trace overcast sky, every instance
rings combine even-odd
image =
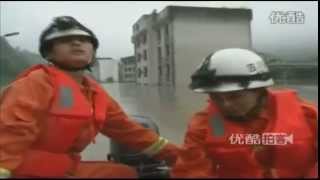
[[[253,17],[251,26],[253,45],[255,49],[265,52],[271,53],[285,58],[292,57],[296,59],[303,58],[305,53],[308,56],[317,56],[318,42],[318,2],[247,2],[243,1],[233,2],[225,1],[213,2],[207,1],[203,2],[199,1],[195,2],[171,1],[145,2],[41,2],[0,2],[0,35],[13,32],[21,32],[18,36],[6,37],[10,44],[15,47],[19,46],[22,49],[26,49],[38,53],[38,39],[41,32],[51,21],[54,17],[62,15],[70,15],[74,17],[89,28],[94,31],[99,40],[101,45],[98,50],[98,56],[118,58],[133,55],[133,44],[131,43],[132,29],[132,25],[144,14],[150,14],[155,9],[159,12],[167,6],[172,5],[215,7],[240,7],[251,8],[253,11]],[[305,16],[305,24],[271,24],[269,17],[273,11],[302,11]]]

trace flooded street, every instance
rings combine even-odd
[[[167,87],[149,86],[137,85],[133,83],[129,84],[122,84],[115,83],[111,84],[103,84],[103,86],[108,92],[120,105],[128,115],[137,115],[146,116],[152,118],[157,124],[159,126],[160,134],[176,144],[182,144],[184,134],[186,130],[188,121],[189,121],[194,113],[205,107],[207,96],[203,94],[194,93],[186,87],[176,87],[176,89]],[[91,144],[82,155],[84,160],[101,160],[106,159],[106,156],[109,150],[109,139],[99,134],[96,139],[96,144]],[[295,88],[301,96],[318,104],[318,86],[313,86],[289,85],[285,87]]]

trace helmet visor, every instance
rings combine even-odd
[[[86,36],[91,37],[91,36],[88,32],[78,29],[68,29],[70,30],[60,31],[56,31],[52,33],[46,37],[45,38],[44,40],[47,41],[58,38],[62,37],[71,36],[76,36],[74,35],[82,36]]]

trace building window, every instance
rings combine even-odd
[[[168,42],[169,36],[169,26],[167,23],[165,26],[165,41]]]
[[[136,47],[140,47],[140,42],[139,35],[136,39],[135,44],[136,42]]]
[[[159,28],[157,31],[157,38],[158,42],[161,42],[161,32]]]
[[[166,47],[166,56],[168,57],[170,53],[170,49],[168,44],[164,47]]]
[[[137,72],[138,78],[141,78],[142,72],[140,68],[138,68],[138,74]]]
[[[170,67],[168,63],[167,66],[167,72],[166,77],[167,81],[170,81]]]
[[[137,55],[137,62],[140,62],[141,60],[141,54],[139,52]]]
[[[142,42],[144,45],[147,41],[147,34],[145,32],[142,36]]]
[[[144,77],[147,77],[148,75],[148,71],[147,67],[144,67]]]
[[[144,50],[143,53],[144,59],[146,62],[147,58],[147,50]]]
[[[159,72],[159,76],[163,75],[162,74],[162,67],[160,65],[158,68]]]
[[[158,47],[158,61],[161,62],[162,58],[161,47]]]
[[[165,35],[168,36],[169,34],[169,26],[170,25],[166,24],[165,29]]]

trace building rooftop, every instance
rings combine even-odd
[[[248,8],[236,8],[218,7],[211,7],[185,6],[168,6],[162,10],[159,14],[168,14],[169,16],[173,15],[177,12],[201,12],[201,13],[205,12],[211,14],[222,14],[227,13],[231,15],[246,15],[250,17],[251,20],[252,16],[252,10]]]
[[[126,56],[128,57],[124,57],[119,60],[123,63],[134,62],[137,60],[135,60],[135,56]]]
[[[217,7],[209,7],[189,6],[167,6],[159,12],[158,13],[155,9],[149,14],[145,14],[140,17],[134,24],[134,30],[135,28],[136,32],[140,32],[143,31],[144,27],[142,27],[138,28],[139,24],[147,19],[151,20],[152,19],[156,19],[160,25],[162,21],[166,21],[168,19],[172,19],[176,13],[182,12],[186,13],[187,12],[197,12],[208,15],[223,16],[225,17],[226,13],[231,16],[247,16],[251,21],[252,17],[252,10],[249,8],[237,8]]]
[[[97,57],[96,60],[115,60],[113,58],[109,57]]]
[[[137,22],[138,22],[142,19],[148,18],[152,15],[156,14],[160,14],[166,11],[168,11],[171,13],[177,11],[209,11],[213,13],[229,12],[240,13],[245,13],[248,15],[252,16],[252,11],[250,8],[242,7],[237,8],[219,7],[209,7],[191,6],[166,6],[165,8],[158,13],[154,10],[149,14],[145,14],[140,17]]]

